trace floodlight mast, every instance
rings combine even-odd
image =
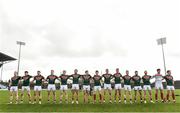
[[[20,64],[21,52],[21,46],[26,44],[24,43],[26,42],[17,41],[18,42],[16,42],[18,46],[19,44],[19,51],[18,62],[18,66],[17,71],[19,77],[19,70]]]
[[[164,46],[162,45],[166,44],[166,37],[162,37],[164,38],[157,39],[158,46],[159,45],[161,45],[162,49],[163,60],[164,66],[165,76],[166,74],[166,64],[164,50]]]

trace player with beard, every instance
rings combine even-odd
[[[119,102],[120,104],[121,100],[121,89],[122,87],[121,86],[122,76],[120,72],[119,71],[119,67],[118,69],[117,67],[116,72],[113,76],[115,83],[115,94],[114,101],[116,104],[116,100],[118,96]]]
[[[111,84],[112,74],[110,74],[108,69],[104,70],[107,72],[101,76],[104,77],[104,94],[103,99],[105,103],[105,96],[107,91],[108,91],[109,97],[109,102],[112,103],[112,89]]]
[[[126,74],[127,75],[123,76],[124,84],[124,102],[126,105],[126,98],[127,90],[130,97],[130,102],[132,105],[132,100],[131,87],[131,79],[132,79],[130,75],[129,77],[129,72],[130,71],[126,70]]]
[[[69,75],[66,75],[66,71],[64,69],[63,72],[64,73],[59,76],[61,82],[60,91],[60,103],[62,103],[63,94],[65,96],[65,100],[67,104],[68,102],[68,96],[67,89],[68,91],[67,80],[69,79]]]
[[[22,78],[23,82],[22,85],[21,98],[21,103],[23,103],[23,100],[25,91],[26,89],[29,99],[29,103],[31,103],[31,99],[30,88],[30,79],[33,77],[29,75],[27,70],[26,72],[25,70],[24,74],[25,74]]]
[[[71,75],[70,77],[72,77],[73,78],[73,84],[72,84],[72,105],[74,103],[74,100],[76,100],[76,104],[78,104],[79,103],[79,98],[78,97],[79,96],[79,79],[81,76],[80,74],[78,74],[78,70],[76,69],[74,70],[74,74]],[[75,99],[76,98],[76,99]]]
[[[155,95],[155,99],[157,103],[158,101],[158,90],[160,90],[161,96],[161,102],[164,102],[164,99],[163,88],[164,90],[162,82],[163,81],[163,77],[161,73],[161,70],[159,69],[157,69],[157,74],[156,74],[152,77],[155,78],[155,88],[156,90]]]
[[[139,92],[141,104],[143,102],[142,97],[142,91],[141,82],[141,78],[138,74],[138,71],[135,71],[135,74],[132,78],[132,79],[134,83],[134,91],[135,93],[134,100],[136,104],[137,94],[137,90]]]
[[[41,94],[42,88],[42,84],[44,80],[44,77],[42,76],[40,71],[37,71],[37,75],[35,76],[34,77],[33,81],[32,82],[33,84],[35,80],[34,93],[34,100],[33,104],[36,103],[37,99],[39,100],[39,104],[41,104],[41,97],[42,99]]]
[[[149,95],[150,102],[153,103],[152,99],[152,95],[151,86],[150,79],[152,78],[149,74],[148,76],[148,72],[146,71],[144,71],[144,76],[142,77],[143,83],[144,97],[144,103],[146,103],[146,91],[148,91]]]
[[[90,84],[91,76],[88,71],[89,70],[86,70],[84,75],[82,76],[83,82],[83,87],[84,99],[84,103],[89,103],[90,102],[89,98],[90,92]]]
[[[21,77],[16,74],[18,74],[15,70],[14,75],[10,80],[9,86],[10,88],[10,104],[14,103],[13,102],[13,93],[15,95],[16,103],[17,105],[18,103],[18,85],[21,78]]]
[[[56,91],[55,80],[59,78],[55,75],[54,74],[54,70],[51,70],[51,73],[48,77],[47,75],[46,81],[48,81],[48,88],[47,86],[48,94],[48,104],[50,101],[50,94],[52,91],[53,95],[53,100],[55,104],[56,102]]]
[[[99,71],[97,70],[96,69],[95,74],[93,77],[94,83],[94,93],[93,91],[94,95],[93,93],[94,101],[95,104],[96,102],[96,94],[98,91],[100,101],[98,102],[102,103],[103,99],[102,101],[102,96],[101,83],[102,78],[99,74]]]
[[[170,102],[169,96],[170,94],[170,91],[173,99],[174,104],[176,102],[175,97],[174,90],[175,90],[174,86],[174,82],[173,77],[171,74],[171,71],[169,70],[168,69],[167,74],[168,75],[164,76],[165,81],[166,79],[167,87],[167,96],[166,94],[167,98],[166,96],[168,102]]]

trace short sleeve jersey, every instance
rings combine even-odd
[[[137,75],[134,75],[132,78],[132,79],[134,82],[134,86],[140,86],[141,84],[141,77]]]
[[[123,77],[124,81],[124,85],[131,85],[131,76],[127,75],[126,75],[124,76]]]
[[[69,78],[69,76],[68,75],[60,74],[62,75],[58,78],[61,78],[61,85],[67,85],[67,81]]]
[[[73,84],[78,84],[79,82],[79,78],[82,76],[79,74],[72,74],[71,77],[73,77]]]
[[[16,76],[11,78],[11,84],[12,82],[11,86],[18,86],[19,80],[22,78],[20,76]]]
[[[96,86],[100,86],[102,84],[100,82],[102,78],[100,75],[94,75],[93,79],[94,81],[94,85]]]
[[[122,80],[121,77],[122,77],[121,73],[116,73],[113,75],[115,82],[115,84],[120,84]]]
[[[88,75],[84,75],[82,76],[83,80],[83,85],[90,85],[90,83],[91,75],[89,73]]]
[[[47,77],[48,83],[49,84],[55,84],[55,80],[59,78],[55,75],[50,75]]]
[[[36,75],[34,78],[35,82],[36,80],[35,85],[37,86],[41,86],[42,84],[42,80],[45,78],[41,75]]]
[[[165,79],[168,86],[173,86],[173,76],[169,75],[165,75],[167,76],[164,76],[164,80]]]
[[[112,74],[103,74],[102,77],[104,77],[104,83],[106,84],[110,84],[110,81],[112,77]]]
[[[151,83],[150,82],[151,76],[149,75],[144,75],[142,78],[144,86],[145,85],[150,85]]]
[[[29,86],[30,84],[30,78],[32,78],[32,76],[28,75],[26,75],[22,77],[23,81],[22,86]]]

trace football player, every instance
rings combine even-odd
[[[14,75],[10,80],[9,86],[10,88],[10,104],[14,103],[13,102],[13,93],[15,95],[16,103],[17,105],[18,103],[18,85],[21,78],[22,77],[18,76],[18,74],[15,70]]]
[[[29,99],[29,103],[31,103],[31,99],[30,86],[30,79],[33,77],[29,75],[27,70],[26,72],[25,70],[24,74],[25,74],[22,78],[23,82],[22,85],[21,98],[21,103],[23,103],[23,99],[25,91],[26,89]]]

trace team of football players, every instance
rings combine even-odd
[[[170,99],[169,97],[171,92],[172,97],[174,104],[175,102],[175,98],[174,89],[175,91],[173,77],[170,70],[167,71],[167,75],[163,76],[160,69],[157,69],[157,73],[153,76],[148,75],[148,71],[144,71],[144,76],[140,77],[138,74],[138,70],[137,72],[136,70],[134,76],[131,77],[128,70],[126,70],[126,74],[124,76],[119,72],[119,68],[117,68],[115,74],[110,74],[108,69],[105,70],[105,74],[100,75],[98,70],[95,71],[95,74],[92,78],[87,69],[83,75],[79,74],[77,69],[74,70],[74,74],[70,75],[67,75],[65,70],[63,70],[63,72],[59,77],[55,75],[54,74],[54,70],[51,70],[51,74],[45,78],[42,76],[40,71],[37,71],[37,75],[33,77],[28,74],[28,71],[25,71],[25,75],[21,77],[22,76],[17,76],[17,72],[15,70],[14,75],[10,80],[9,84],[10,92],[10,103],[13,103],[13,93],[16,101],[15,100],[16,105],[19,101],[18,92],[18,85],[21,83],[22,86],[21,93],[20,103],[23,103],[24,98],[23,100],[25,90],[27,91],[29,102],[33,104],[37,102],[37,100],[40,105],[41,103],[42,95],[41,97],[42,85],[44,81],[48,82],[48,88],[47,86],[48,96],[48,104],[50,101],[50,95],[52,91],[53,96],[53,100],[55,104],[56,102],[56,89],[55,80],[59,80],[61,84],[60,87],[60,99],[59,103],[62,103],[63,95],[65,98],[65,102],[68,103],[68,91],[67,93],[68,87],[68,79],[72,80],[72,89],[71,87],[72,95],[72,100],[71,98],[72,105],[75,101],[77,105],[79,102],[79,80],[80,78],[83,82],[83,86],[82,90],[83,90],[84,103],[89,103],[90,101],[91,86],[89,85],[93,83],[93,103],[96,103],[97,98],[96,97],[97,93],[99,96],[99,102],[102,103],[106,101],[106,93],[108,94],[109,98],[109,102],[112,103],[112,87],[111,82],[113,79],[115,84],[114,88],[115,92],[114,97],[114,103],[118,100],[119,104],[121,101],[122,89],[124,89],[124,102],[126,105],[127,101],[127,96],[129,97],[131,105],[133,103],[132,100],[131,86],[133,83],[134,97],[134,103],[138,102],[137,101],[137,93],[139,93],[140,101],[142,103],[147,103],[146,94],[147,90],[149,94],[150,103],[154,103],[152,97],[151,84],[150,80],[154,78],[155,78],[155,101],[158,102],[158,91],[160,90],[161,97],[161,101],[165,103],[165,100],[170,103]],[[163,90],[163,86],[162,82],[164,78],[165,79],[167,84],[166,89],[167,87],[167,94],[165,99],[164,97]],[[34,84],[34,97],[32,100],[31,96],[30,89],[30,84]],[[124,88],[122,88],[122,83],[124,84]],[[143,97],[142,90],[144,91],[144,95]],[[31,77],[34,80],[30,81]],[[142,82],[143,83],[143,87],[141,87]]]

